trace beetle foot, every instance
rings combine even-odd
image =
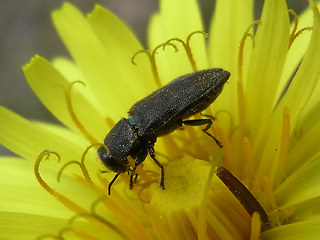
[[[165,190],[164,182],[161,180],[160,187],[161,185],[162,190]]]
[[[161,168],[162,172],[161,170],[161,178],[160,185],[163,191],[164,189],[165,191],[164,180],[164,173],[163,168]]]
[[[130,177],[130,188],[132,191],[134,183],[135,182],[133,178],[133,176],[136,174],[131,174]],[[135,179],[136,181],[136,178]]]

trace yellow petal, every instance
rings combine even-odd
[[[280,239],[283,240],[298,240],[302,239],[315,240],[319,239],[320,233],[320,227],[319,229],[320,221],[320,217],[318,216],[311,219],[313,220],[299,222],[288,224],[271,229],[262,233],[261,235],[261,239],[264,240]]]
[[[264,128],[264,125],[271,112],[274,105],[277,88],[282,72],[283,67],[288,48],[289,34],[289,18],[286,3],[284,0],[269,0],[265,2],[261,18],[261,23],[258,27],[255,39],[255,44],[248,67],[248,75],[246,83],[246,89],[247,95],[246,99],[248,118],[248,124],[250,127],[250,134],[253,140],[259,131]]]
[[[32,124],[36,125],[34,126],[38,126],[42,129],[60,137],[62,139],[67,139],[71,141],[69,142],[77,143],[78,145],[85,146],[89,145],[88,141],[80,135],[79,135],[67,128],[66,127],[55,124],[54,124],[47,122],[33,121]]]
[[[158,45],[165,42],[169,39],[174,38],[178,38],[184,41],[191,32],[203,30],[199,7],[196,1],[192,0],[183,1],[181,0],[175,1],[165,0],[160,2],[160,13],[154,15],[150,23],[148,40],[149,46],[152,49]],[[162,82],[166,83],[176,77],[192,71],[191,66],[183,47],[177,42],[171,42],[177,46],[178,50],[176,53],[173,48],[169,46],[166,48],[165,52],[159,49],[159,52],[156,57],[156,60]],[[194,35],[190,41],[190,44],[195,61],[199,70],[201,69],[208,68],[206,51],[205,46],[205,42],[202,35]]]
[[[64,90],[70,87],[70,82],[65,78],[46,60],[38,56],[37,56],[32,59],[30,63],[23,67],[23,70],[30,86],[47,108],[64,124],[75,131],[79,131],[79,130],[72,119],[67,107],[66,98]],[[90,89],[81,89],[81,92],[76,91],[77,88],[85,88],[79,84],[79,86],[74,85],[71,94],[72,105],[77,117],[82,124],[91,135],[96,136],[97,142],[104,138],[105,129],[108,129],[104,116],[95,108],[94,104],[95,100],[90,101],[91,94],[86,95],[86,90],[90,92]],[[73,79],[73,81],[80,80],[78,79]]]
[[[200,11],[197,1],[193,0],[178,0],[174,1],[166,0],[162,0],[160,3],[160,9],[162,17],[164,30],[163,32],[167,35],[162,41],[174,36],[177,37],[183,37],[193,31],[198,30],[202,30],[203,28]]]
[[[197,1],[193,0],[178,0],[174,1],[168,0],[160,1],[160,9],[162,17],[163,30],[165,39],[163,39],[164,41],[172,37],[176,37],[184,39],[193,31],[203,30],[202,19],[199,7]],[[205,43],[202,35],[193,37],[196,39],[191,40],[191,45],[194,50],[194,57],[197,63],[198,69],[203,69],[208,67],[207,60],[207,56],[205,47]],[[179,65],[183,65],[180,62]],[[184,73],[180,73],[181,76]],[[180,10],[183,8],[183,11]]]
[[[317,87],[320,85],[319,83],[320,53],[319,43],[320,39],[320,15],[317,9],[315,7],[313,10],[314,17],[314,21],[311,39],[307,50],[305,54],[301,64],[285,95],[281,101],[278,108],[281,109],[281,107],[285,105],[289,105],[291,109],[293,119],[296,120],[297,114],[301,114],[301,112],[307,105],[309,102],[309,107],[313,107],[313,104],[317,104],[319,100],[319,92]]]
[[[320,164],[319,157],[315,157],[314,159],[308,161],[302,166],[294,172],[276,189],[274,193],[276,198],[279,205],[284,205],[302,202],[315,198],[320,197],[320,174],[318,174],[320,170]]]
[[[33,240],[42,235],[51,233],[55,234],[68,225],[68,220],[63,219],[58,217],[54,218],[35,214],[22,213],[18,212],[1,212],[0,217],[1,226],[0,231],[0,236],[5,237],[2,239],[11,240],[15,240],[19,239],[28,240]]]
[[[83,146],[76,142],[71,142],[70,140],[57,135],[51,132],[49,132],[39,127],[24,119],[18,115],[2,107],[0,109],[0,138],[1,144],[13,152],[23,157],[34,161],[38,157],[39,153],[46,149],[59,152],[59,153],[63,159],[81,159],[81,156],[84,150],[87,146]],[[91,156],[94,158],[94,155]]]
[[[1,188],[0,211],[15,212],[51,217],[64,219],[68,219],[73,214],[71,212],[59,204],[54,198],[44,191],[34,177],[33,172],[33,162],[23,159],[17,159],[1,157],[0,162],[1,166],[0,168]]]
[[[320,50],[318,46],[320,39],[320,17],[317,9],[314,7],[314,24],[311,38],[309,46],[301,64],[286,93],[278,105],[268,123],[268,130],[264,133],[264,138],[269,138],[267,149],[275,149],[277,145],[278,133],[277,131],[279,122],[279,117],[283,110],[283,108],[288,108],[290,112],[290,125],[295,127],[293,134],[296,137],[292,139],[292,147],[296,144],[289,156],[292,157],[287,165],[288,165],[288,173],[299,167],[308,156],[311,157],[317,153],[312,147],[316,142],[316,135],[319,131],[319,126],[318,121],[313,118],[306,119],[312,114],[318,114],[320,105],[318,98],[319,94],[318,85],[319,87]],[[267,166],[270,159],[271,150],[269,151],[263,156],[265,165],[261,165],[261,169]],[[266,140],[261,140],[261,148],[263,144],[266,147]],[[303,124],[309,124],[304,127]],[[314,132],[310,132],[311,128]],[[301,153],[307,153],[304,155]]]
[[[236,77],[239,47],[239,42],[246,30],[253,22],[253,1],[251,0],[240,1],[224,0],[217,0],[214,13],[211,22],[209,40],[209,50],[210,66],[220,67],[232,72]],[[244,53],[248,54],[251,52],[246,52]]]
[[[66,2],[60,10],[53,12],[52,17],[55,26],[62,39],[70,52],[77,65],[85,78],[84,81],[94,93],[98,99],[112,117],[118,119],[126,113],[129,107],[135,99],[133,92],[124,90],[124,85],[128,79],[124,79],[119,72],[113,59],[84,16],[76,8]],[[126,99],[126,101],[121,100]]]
[[[69,84],[75,81],[76,80],[84,79],[84,77],[81,72],[79,68],[71,60],[64,57],[55,57],[51,62],[55,69],[56,69],[62,74],[64,78],[66,78]],[[101,116],[108,116],[107,112],[105,107],[101,105],[93,91],[91,90],[87,87],[79,87],[75,90],[80,92],[92,106],[95,110],[101,114]],[[61,78],[57,78],[56,80],[60,79]]]
[[[281,96],[280,95],[288,81],[291,78],[302,59],[307,49],[310,39],[312,31],[308,30],[306,30],[296,38],[290,48],[289,48],[284,67],[280,82],[279,81],[279,86],[277,96]],[[304,12],[300,15],[299,16],[298,23],[298,27],[297,31],[306,27],[312,27],[313,25],[313,13],[311,8],[310,8]]]
[[[137,38],[121,20],[109,11],[101,6],[97,5],[92,13],[88,17],[88,21],[94,31],[108,53],[110,58],[113,59],[115,70],[111,70],[118,72],[117,78],[117,82],[121,80],[121,87],[125,86],[124,91],[128,91],[132,93],[135,101],[140,100],[141,97],[153,91],[156,87],[155,83],[152,78],[151,70],[148,61],[139,61],[135,66],[131,61],[131,59],[135,53],[143,48]],[[119,104],[123,104],[120,98],[119,100]]]
[[[169,66],[173,63],[169,60],[177,58],[176,54],[180,54],[180,60],[182,60],[183,65],[187,66],[187,72],[191,72],[191,67],[187,65],[188,63],[185,55],[182,50],[176,52],[172,47],[168,46],[165,51],[159,49],[155,57],[156,64],[158,71],[159,77],[163,85],[171,81],[175,77],[179,75]],[[162,29],[162,19],[160,13],[156,13],[152,15],[152,16],[149,22],[148,40],[149,44],[149,51],[151,51],[159,44],[164,42],[160,39],[164,39]],[[142,56],[139,57],[139,63],[141,60]]]
[[[286,163],[285,175],[289,175],[303,164],[307,160],[311,159],[319,153],[320,131],[319,113],[319,107],[317,110],[312,112],[317,120],[318,121],[312,121],[312,125],[305,128],[302,123],[302,129],[298,127],[294,133],[293,132],[294,136],[291,150],[286,158],[290,160]]]
[[[251,0],[240,1],[226,0],[218,0],[216,3],[215,10],[211,22],[209,34],[209,50],[208,48],[209,56],[210,66],[222,68],[230,72],[231,76],[220,97],[215,102],[215,111],[222,110],[226,110],[236,114],[237,110],[237,81],[236,81],[238,73],[238,57],[240,42],[246,30],[253,22],[253,1]],[[249,39],[245,45],[244,54],[244,63],[246,67],[248,64],[248,57],[251,53],[252,45]],[[232,119],[237,123],[237,117],[235,114]]]
[[[0,235],[6,239],[10,239],[14,240],[19,239],[34,239],[42,234],[53,233],[58,232],[59,230],[67,225],[69,219],[73,214],[56,201],[55,199],[42,189],[32,173],[33,163],[28,160],[5,157],[1,157],[0,162],[0,189],[1,194],[0,203],[0,223],[1,221]]]

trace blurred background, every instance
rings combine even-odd
[[[51,11],[58,8],[62,5],[63,1],[41,0],[1,0],[0,7],[0,14],[1,18],[0,25],[0,105],[4,106],[29,119],[33,119],[44,120],[54,122],[55,120],[35,96],[27,84],[22,72],[21,67],[29,62],[30,58],[37,54],[49,59],[58,54],[68,56],[67,51],[58,36],[51,22],[50,15]],[[159,0],[68,0],[75,5],[85,13],[90,12],[97,3],[109,9],[117,15],[132,28],[142,43],[146,46],[146,34],[149,16],[158,9]],[[215,4],[215,0],[198,0],[201,8],[206,29],[208,29],[208,25]],[[307,7],[307,0],[287,0],[288,6],[293,9],[298,13]],[[256,19],[259,18],[263,0],[256,0],[256,8],[255,13]],[[6,153],[6,150],[0,147],[0,153]]]

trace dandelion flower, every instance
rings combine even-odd
[[[93,12],[85,17],[73,6],[67,3],[52,14],[54,24],[73,60],[59,57],[49,61],[37,55],[23,69],[29,84],[42,102],[64,126],[26,120],[4,107],[0,107],[0,143],[22,158],[1,157],[1,194],[0,235],[7,239],[240,239],[315,239],[319,238],[320,210],[320,150],[318,146],[320,135],[320,81],[320,15],[316,4],[311,1],[310,8],[300,16],[288,9],[285,0],[266,0],[259,21],[254,21],[252,14],[252,1],[233,2],[217,1],[207,41],[203,28],[199,9],[195,0],[161,0],[160,11],[151,18],[148,38],[150,50],[144,50],[132,32],[112,13],[100,6],[96,6]],[[111,172],[103,173],[104,168],[97,156],[96,149],[100,146],[105,136],[118,120],[125,116],[131,105],[178,76],[195,71],[215,67],[223,68],[232,74],[220,96],[204,113],[216,117],[209,131],[223,144],[222,149],[198,127],[189,127],[158,139],[155,147],[157,159],[164,165],[166,190],[162,190],[159,185],[160,178],[158,166],[148,157],[137,170],[138,177],[133,190],[128,189],[129,176],[122,173],[112,187],[112,194],[108,196],[108,185],[116,173]],[[290,24],[290,14],[294,21]]]

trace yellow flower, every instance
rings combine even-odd
[[[42,122],[29,121],[3,107],[0,108],[0,143],[23,158],[1,157],[0,236],[7,239],[122,239],[317,239],[320,234],[320,161],[319,157],[320,119],[319,83],[320,65],[320,15],[315,3],[311,2],[309,9],[299,17],[287,8],[285,0],[266,0],[260,20],[255,22],[252,15],[252,0],[230,2],[218,0],[206,44],[204,39],[200,13],[195,0],[161,0],[160,11],[152,16],[149,32],[149,51],[142,50],[140,43],[125,25],[109,11],[98,5],[86,18],[71,4],[65,4],[51,15],[57,30],[72,56],[72,60],[59,57],[50,62],[37,55],[23,69],[30,86],[45,105],[65,127]],[[103,167],[95,151],[110,129],[128,110],[132,104],[178,76],[194,71],[214,67],[222,68],[230,72],[231,76],[222,93],[206,112],[216,118],[210,131],[223,144],[222,149],[198,127],[189,127],[158,139],[155,147],[157,159],[165,166],[165,190],[160,189],[160,168],[149,158],[137,169],[138,177],[133,190],[129,189],[129,176],[122,173],[112,187],[112,194],[108,196],[108,185],[114,176],[113,172],[102,173]],[[291,26],[289,20],[290,13],[294,20]]]

